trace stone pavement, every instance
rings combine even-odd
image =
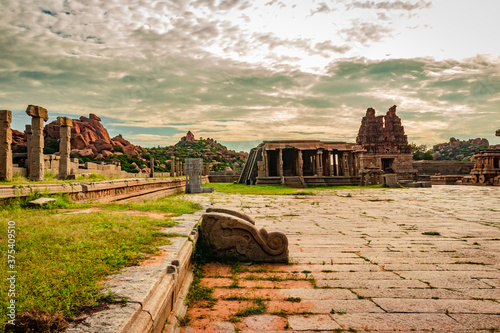
[[[189,309],[190,322],[179,330],[183,332],[318,332],[425,332],[500,332],[500,187],[436,186],[432,188],[408,189],[354,189],[322,191],[313,196],[261,196],[214,193],[189,195],[190,200],[202,202],[210,201],[213,206],[239,210],[255,218],[257,227],[284,231],[289,237],[290,256],[294,264],[234,265],[209,264],[204,267],[204,285],[213,287],[217,302],[211,309],[200,304]]]

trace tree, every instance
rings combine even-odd
[[[429,150],[427,150],[427,146],[423,144],[422,145],[418,145],[412,142],[409,145],[412,151],[413,155],[413,160],[433,160],[432,152]]]

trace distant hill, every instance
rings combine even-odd
[[[197,140],[189,130],[186,135],[179,142],[172,146],[149,148],[145,148],[146,152],[155,159],[156,169],[161,172],[171,170],[169,165],[172,156],[178,157],[183,161],[187,158],[202,158],[205,163],[210,163],[211,169],[215,171],[224,170],[237,170],[242,168],[248,156],[248,153],[229,150],[223,145],[211,138],[201,138]]]
[[[248,155],[244,152],[237,152],[229,150],[215,140],[210,138],[196,140],[190,131],[176,144],[172,146],[151,148],[145,148],[135,145],[123,138],[121,134],[112,138],[110,137],[105,127],[100,123],[101,119],[94,114],[90,114],[88,118],[83,116],[78,119],[73,119],[73,126],[71,132],[71,156],[79,159],[81,163],[93,161],[120,162],[123,170],[131,173],[149,172],[149,157],[155,157],[155,172],[170,172],[171,155],[183,161],[187,158],[202,158],[206,163],[210,163],[212,170],[236,170],[242,168]],[[59,154],[59,126],[56,120],[44,126],[44,154]],[[25,133],[13,129],[13,143],[12,148],[14,152],[23,153],[27,152],[27,145]]]
[[[471,161],[473,155],[482,150],[489,148],[489,143],[487,139],[483,138],[470,139],[466,141],[457,139],[452,137],[449,142],[440,144],[434,145],[431,151],[433,156],[434,160],[443,160],[466,161]]]

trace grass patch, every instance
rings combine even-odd
[[[382,188],[382,185],[364,186],[340,186],[318,187],[310,187],[306,190],[287,187],[283,186],[265,185],[250,185],[227,183],[211,183],[209,184],[205,184],[204,187],[214,187],[216,192],[238,194],[261,195],[314,195],[314,191],[336,190],[345,189],[353,189],[360,188],[358,189],[375,188]]]
[[[166,197],[154,203],[124,204],[120,207],[123,213],[110,214],[105,211],[86,213],[70,214],[60,211],[61,208],[85,208],[95,206],[103,208],[104,204],[74,204],[64,195],[56,196],[57,202],[44,208],[30,208],[26,202],[42,194],[34,194],[33,196],[0,202],[0,260],[7,262],[7,221],[15,221],[16,229],[16,269],[18,273],[16,283],[16,305],[19,319],[23,316],[31,316],[35,326],[37,318],[62,317],[66,320],[114,299],[108,295],[104,295],[98,291],[103,287],[101,282],[109,275],[124,267],[135,265],[147,257],[157,252],[159,246],[171,243],[164,233],[160,232],[161,228],[174,226],[175,222],[169,219],[158,219],[127,214],[127,209],[139,210],[154,207],[159,211],[179,215],[183,212],[193,212],[198,208],[190,202],[180,200],[174,197]],[[5,328],[6,322],[7,297],[5,288],[0,288],[0,329]],[[7,265],[1,265],[1,277],[7,274]],[[176,207],[169,211],[167,207]]]
[[[465,261],[457,261],[452,264],[460,264],[477,265],[482,265],[484,266],[488,264],[481,262]]]
[[[423,232],[422,235],[438,236],[442,235],[438,232],[436,231],[426,231],[428,232]]]
[[[290,302],[294,303],[298,303],[301,302],[301,298],[299,297],[289,297],[284,300]]]
[[[255,300],[254,298],[254,306],[249,307],[245,309],[239,311],[234,314],[235,317],[245,317],[249,316],[262,314],[266,313],[266,306],[264,302],[264,299],[260,298],[256,298]]]

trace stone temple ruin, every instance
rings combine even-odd
[[[329,185],[365,185],[382,183],[388,174],[394,174],[397,179],[411,179],[415,178],[417,171],[412,168],[412,153],[400,119],[396,114],[396,106],[392,106],[385,116],[376,116],[373,108],[368,109],[362,121],[357,138],[356,143],[336,142],[313,140],[291,140],[265,141],[251,151],[244,169],[238,182],[242,184],[255,184],[284,185],[294,187],[321,186]]]
[[[395,105],[390,108],[385,116],[376,116],[374,108],[368,108],[365,116],[362,121],[356,141],[365,151],[361,154],[360,161],[361,170],[375,167],[389,174],[395,173],[399,178],[408,179],[412,178],[416,175],[417,171],[413,169],[412,162],[413,159],[411,150],[400,119],[396,114],[396,107]]]
[[[500,149],[491,148],[483,150],[472,156],[475,161],[474,166],[469,175],[462,178],[461,183],[464,184],[479,184],[484,185],[489,184],[496,185],[500,185]],[[500,129],[496,131],[496,136],[500,136]]]
[[[238,182],[244,184],[284,185],[294,187],[320,186],[331,185],[359,185],[359,156],[362,151],[361,146],[352,143],[311,140],[280,140],[276,141],[265,141],[251,150],[243,171]]]

